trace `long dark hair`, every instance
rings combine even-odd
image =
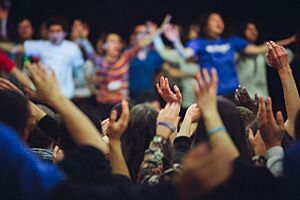
[[[156,119],[158,114],[155,110],[148,106],[144,104],[137,104],[130,112],[130,117],[129,121],[128,126],[121,139],[123,152],[132,180],[136,181],[140,167],[140,165],[143,160],[145,150],[149,147],[149,145],[155,134],[156,126]]]
[[[250,162],[251,162],[250,155],[246,141],[245,127],[244,126],[241,118],[239,112],[233,103],[225,98],[219,97],[218,100],[218,110],[219,112],[224,125],[226,127],[227,131],[240,153],[240,157],[244,160]],[[198,126],[195,133],[193,137],[193,143],[194,145],[209,140],[206,129],[204,124],[204,120],[200,119]]]

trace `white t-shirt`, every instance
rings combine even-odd
[[[80,67],[84,65],[84,60],[81,52],[79,48],[76,43],[69,41],[65,40],[59,45],[53,45],[50,41],[46,40],[38,40],[34,41],[30,40],[31,41],[26,41],[24,45],[25,49],[25,54],[28,56],[36,56],[40,58],[41,63],[43,63],[46,68],[53,70],[60,84],[61,89],[63,94],[64,95],[69,98],[73,98],[75,94],[75,84],[73,78],[73,72],[74,68]]]

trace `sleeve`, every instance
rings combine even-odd
[[[82,53],[80,49],[77,44],[74,44],[74,50],[72,60],[72,64],[74,68],[81,67],[84,65],[84,61]]]
[[[44,41],[39,41],[27,40],[29,41],[25,41],[24,46],[24,51],[25,55],[30,56],[39,56],[42,49],[43,49],[44,45]]]
[[[267,167],[270,171],[275,177],[283,176],[283,166],[284,152],[282,147],[280,146],[275,146],[277,147],[273,147],[269,149],[268,148],[267,155],[267,161],[266,165]]]
[[[20,139],[14,131],[0,124],[0,145],[1,149],[0,166],[0,185],[3,186],[1,192],[1,197],[4,199],[20,199],[20,197],[25,200],[32,200],[45,199],[45,196],[61,182],[65,179],[64,175],[52,164],[48,164],[33,157],[30,152],[26,151]]]
[[[0,71],[9,72],[13,69],[16,65],[4,52],[0,51]]]
[[[156,135],[151,142],[148,149],[145,152],[143,161],[142,161],[138,177],[138,183],[146,184],[150,185],[154,185],[159,183],[159,180],[164,171],[163,160],[166,155],[165,155],[168,150],[168,140],[160,136]]]
[[[181,161],[184,156],[190,150],[191,144],[191,139],[189,137],[181,136],[180,137],[176,137],[176,138],[173,143],[173,149],[174,147],[173,155],[174,163],[181,163]]]
[[[201,53],[204,49],[205,48],[204,45],[200,39],[195,39],[197,40],[192,40],[187,43],[186,47],[192,49],[195,55],[196,54],[198,55],[200,51]]]
[[[105,157],[102,152],[97,149],[93,147],[87,146],[79,147],[68,153],[64,160],[59,164],[60,168],[67,174],[70,179],[76,182],[91,184],[98,184],[108,180],[112,178],[111,169],[109,162]]]
[[[245,49],[249,44],[248,41],[240,37],[235,36],[230,38],[230,42],[232,46],[235,50],[236,51],[240,53],[243,53]]]
[[[88,58],[92,58],[94,55],[95,51],[92,45],[88,39],[77,39],[75,42],[80,46],[82,47],[86,54]]]

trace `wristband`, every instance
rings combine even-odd
[[[210,136],[218,132],[222,131],[226,131],[226,128],[223,126],[220,126],[213,128],[207,131],[208,135]]]
[[[160,121],[158,122],[157,123],[157,127],[158,125],[163,126],[169,129],[171,132],[172,134],[175,130],[175,128],[171,125],[165,122]]]

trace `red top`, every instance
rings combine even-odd
[[[0,71],[10,72],[16,65],[4,52],[0,51]]]

